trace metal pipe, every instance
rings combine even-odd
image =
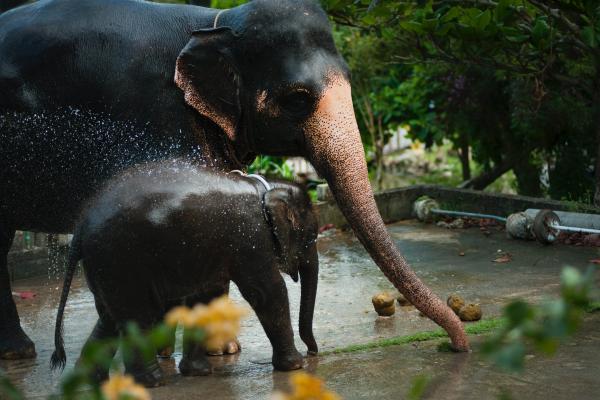
[[[453,211],[441,209],[434,208],[430,211],[435,214],[439,214],[451,216],[461,216],[475,218],[480,218],[493,219],[502,222],[506,222],[507,218],[495,215],[488,214],[474,213],[458,211]]]
[[[600,230],[596,229],[585,228],[575,227],[566,226],[555,224],[551,224],[550,227],[562,231],[576,232],[581,233],[600,234]]]
[[[590,214],[573,212],[561,211],[552,211],[557,215],[560,220],[560,224],[567,227],[588,228],[586,229],[600,230],[600,215],[596,214]],[[532,219],[535,219],[536,215],[542,210],[536,209],[528,209],[524,212]],[[591,232],[596,234],[597,232]]]

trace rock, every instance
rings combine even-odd
[[[410,306],[413,304],[408,300],[401,294],[398,294],[396,298],[397,301],[399,305],[404,307],[406,306]]]
[[[388,293],[382,292],[372,297],[372,302],[375,310],[379,316],[390,316],[394,315],[395,311],[395,303],[396,299]]]
[[[460,310],[465,304],[465,303],[464,299],[459,296],[455,294],[453,294],[448,297],[447,301],[447,305],[458,315]]]
[[[448,226],[451,229],[462,229],[465,227],[465,223],[463,219],[462,218],[458,218],[451,222]]]
[[[481,319],[482,315],[482,311],[480,305],[471,303],[466,305],[461,308],[458,314],[462,321],[477,321]]]

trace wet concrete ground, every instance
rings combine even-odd
[[[509,375],[497,371],[481,359],[477,347],[469,356],[436,352],[436,341],[341,355],[329,355],[307,360],[307,369],[324,378],[327,384],[347,399],[393,399],[404,398],[414,378],[422,375],[431,378],[426,398],[438,399],[453,398],[495,398],[504,390],[511,390],[514,399],[600,398],[600,314],[587,315],[583,330],[553,358],[531,355],[524,375]],[[471,302],[481,303],[485,317],[499,315],[502,305],[511,299],[519,297],[536,302],[558,293],[560,269],[566,264],[585,269],[591,260],[600,256],[600,249],[559,245],[544,247],[534,242],[525,242],[506,239],[504,232],[494,232],[486,237],[479,229],[449,230],[409,221],[388,226],[393,237],[421,278],[442,298],[456,292]],[[319,238],[321,273],[315,317],[315,335],[322,351],[379,339],[434,329],[435,325],[418,314],[413,307],[399,309],[394,318],[378,319],[370,303],[371,295],[383,290],[394,290],[351,233],[329,232]],[[271,347],[253,314],[244,323],[240,340],[244,349],[240,355],[212,358],[216,373],[209,377],[184,378],[177,374],[176,366],[180,353],[162,365],[171,374],[169,386],[151,390],[153,399],[267,399],[273,389],[284,386],[289,374],[273,372],[270,363]],[[53,350],[54,321],[62,280],[54,278],[19,281],[14,284],[14,291],[31,290],[38,294],[34,300],[17,300],[24,328],[36,343],[39,358],[25,361],[0,361],[0,366],[25,394],[27,398],[43,398],[54,391],[61,376],[48,370],[48,361]],[[71,368],[96,319],[92,296],[79,277],[71,290],[65,318],[65,338],[68,360],[67,369]],[[298,319],[299,285],[287,279],[293,318]],[[493,263],[499,250],[512,254],[512,261],[504,264]],[[298,350],[305,352],[304,344],[297,338]],[[238,301],[243,302],[236,289],[231,294]]]

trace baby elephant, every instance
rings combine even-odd
[[[52,358],[52,367],[64,367],[66,360],[62,336],[62,318],[71,282],[77,262],[82,259],[88,285],[94,296],[99,319],[88,341],[118,336],[128,321],[134,321],[143,329],[149,329],[162,320],[171,307],[184,303],[190,307],[199,301],[205,303],[227,292],[230,279],[234,282],[256,313],[272,345],[273,350],[272,363],[276,369],[285,371],[302,368],[304,358],[295,348],[286,287],[280,271],[286,272],[296,281],[301,278],[301,296],[299,332],[310,353],[317,353],[317,345],[312,332],[312,323],[318,276],[318,261],[316,242],[318,228],[309,197],[301,188],[288,182],[266,182],[262,177],[218,172],[193,165],[182,160],[170,160],[134,167],[113,178],[97,195],[85,210],[74,234],[56,325],[55,351]],[[139,382],[148,386],[159,386],[164,378],[156,360],[144,361],[140,358],[126,363],[126,370]],[[192,345],[185,348],[179,367],[183,375],[206,375],[212,370],[201,345]],[[95,378],[101,380],[108,377],[108,371],[101,370]]]

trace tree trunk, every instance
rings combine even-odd
[[[382,125],[382,117],[378,115],[377,122],[377,135],[375,143],[376,172],[376,182],[377,190],[382,190],[383,184],[383,159],[384,137],[384,133]]]
[[[600,57],[596,56],[595,60],[596,72],[596,76],[594,82],[594,87],[595,99],[594,104],[596,107],[596,133],[597,149],[595,171],[595,192],[593,200],[593,204],[597,207],[600,207],[600,102]]]
[[[540,168],[532,164],[531,163],[527,154],[523,154],[522,156],[517,158],[513,169],[517,178],[518,190],[519,194],[536,197],[542,197],[542,192],[540,182]]]
[[[462,173],[463,181],[467,181],[471,179],[470,160],[470,152],[468,138],[462,135],[461,142],[459,152],[459,156],[461,163],[462,169]]]
[[[597,145],[598,146],[596,159],[595,178],[595,195],[593,200],[593,204],[597,207],[600,207],[600,120],[597,125],[596,131],[596,135]]]
[[[459,188],[466,188],[478,190],[483,190],[497,179],[507,172],[513,168],[514,164],[513,160],[504,160],[503,162],[493,168],[492,170],[484,172],[476,177],[464,182],[459,185]]]

